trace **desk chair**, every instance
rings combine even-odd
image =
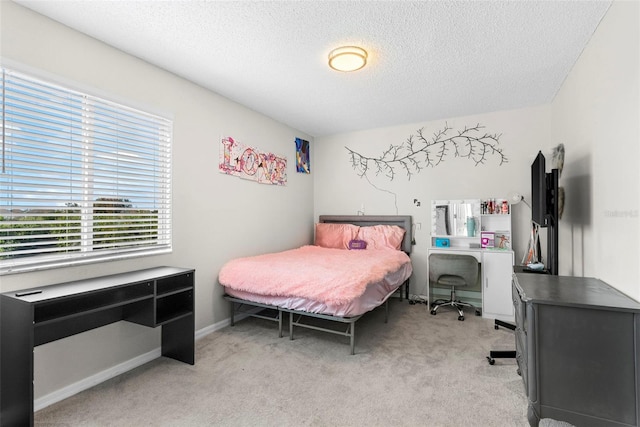
[[[436,316],[437,310],[441,307],[449,306],[458,310],[459,315],[458,320],[463,322],[464,318],[463,307],[469,307],[475,310],[476,315],[480,315],[480,310],[469,303],[460,301],[456,296],[456,288],[467,287],[473,286],[477,283],[479,272],[479,265],[477,259],[470,255],[466,255],[443,253],[430,254],[429,261],[429,280],[431,284],[443,285],[451,288],[451,294],[449,300],[438,299],[431,304],[431,314]]]

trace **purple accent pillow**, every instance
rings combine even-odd
[[[350,250],[355,250],[353,249],[359,250],[366,249],[367,245],[367,241],[354,239],[349,241],[349,246],[348,246]]]

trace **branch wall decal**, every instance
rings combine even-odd
[[[466,127],[462,130],[452,135],[452,130],[446,122],[444,128],[439,130],[429,137],[424,134],[424,128],[417,130],[415,135],[410,135],[405,142],[398,145],[391,145],[378,157],[370,157],[362,155],[347,147],[352,165],[360,177],[364,177],[369,171],[374,170],[376,175],[383,174],[391,180],[395,178],[398,171],[404,171],[410,181],[413,175],[428,167],[435,167],[444,161],[447,156],[453,153],[455,157],[464,157],[470,159],[477,165],[484,164],[488,156],[498,156],[500,160],[500,166],[508,160],[499,144],[500,135],[496,134],[482,133],[484,128],[481,124],[471,127]]]

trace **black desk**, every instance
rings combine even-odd
[[[194,270],[171,267],[160,267],[5,293],[0,296],[0,426],[18,426],[33,425],[33,347],[123,320],[151,327],[162,326],[162,355],[190,364],[194,364]]]

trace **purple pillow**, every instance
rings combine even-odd
[[[355,249],[358,250],[366,249],[367,245],[367,241],[354,239],[349,241],[348,249],[353,250]]]

